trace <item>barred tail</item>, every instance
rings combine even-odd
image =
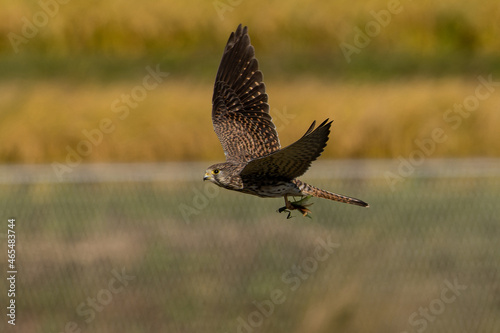
[[[304,195],[311,195],[315,197],[327,199],[340,202],[345,203],[356,205],[364,207],[369,207],[369,204],[361,200],[339,194],[334,193],[320,189],[296,179],[294,181]]]

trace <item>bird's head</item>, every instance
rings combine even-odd
[[[230,183],[231,177],[230,166],[225,163],[218,163],[220,164],[215,164],[207,168],[203,180],[208,180],[217,185],[224,187]]]

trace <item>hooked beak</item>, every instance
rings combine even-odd
[[[204,181],[209,180],[211,179],[211,175],[209,173],[205,173],[204,177],[203,178]]]

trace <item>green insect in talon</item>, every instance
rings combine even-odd
[[[313,204],[306,204],[309,199],[313,197],[310,195],[303,197],[299,200],[295,201],[292,202],[288,200],[287,195],[285,195],[285,201],[286,205],[285,206],[278,209],[278,213],[287,212],[288,214],[287,219],[291,219],[291,211],[294,210],[299,210],[305,218],[306,217],[311,218],[310,213],[312,212],[306,207],[308,207]]]

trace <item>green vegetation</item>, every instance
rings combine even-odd
[[[223,0],[202,2],[190,0],[179,3],[171,1],[144,1],[139,4],[128,0],[69,2],[47,10],[39,2],[26,0],[13,2],[3,0],[0,16],[0,35],[5,36],[0,42],[0,69],[8,74],[2,78],[53,76],[108,79],[112,77],[129,77],[135,73],[133,69],[145,63],[162,61],[172,71],[181,75],[212,76],[229,33],[240,23],[248,25],[260,59],[265,59],[265,69],[269,74],[294,76],[300,73],[311,73],[332,78],[347,76],[373,77],[377,78],[398,75],[440,75],[500,71],[499,53],[500,42],[497,36],[497,3],[493,0],[486,0],[478,4],[465,1],[420,2],[402,1],[391,14],[387,0],[364,2],[340,1],[316,1],[305,6],[301,1],[244,1],[229,7],[220,16],[214,5],[236,3]],[[379,24],[358,53],[353,54],[348,65],[340,46],[341,42],[355,46],[356,28],[366,33],[375,29],[368,22]],[[254,15],[257,7],[260,15]],[[46,0],[53,4],[56,0]]]
[[[305,7],[301,1],[242,1],[223,13],[222,19],[212,2],[200,2],[192,0],[177,3],[170,1],[144,1],[139,4],[127,0],[72,2],[59,5],[45,24],[36,19],[37,13],[45,11],[39,2],[25,0],[16,2],[2,1],[0,31],[3,36],[12,32],[22,36],[23,16],[38,29],[26,42],[18,45],[19,53],[52,55],[56,56],[97,55],[128,58],[149,57],[153,54],[175,58],[197,55],[200,59],[220,54],[220,45],[226,41],[228,33],[240,22],[250,26],[254,44],[259,48],[259,54],[283,55],[293,53],[316,55],[330,58],[334,55],[341,55],[339,44],[343,42],[352,43],[356,26],[365,31],[368,22],[377,20],[376,15],[383,11],[388,12],[390,1],[378,0],[369,2],[335,1],[316,1]],[[440,57],[451,55],[455,57],[496,54],[500,48],[500,42],[496,36],[497,3],[493,0],[482,1],[480,5],[464,1],[445,0],[437,4],[431,1],[421,2],[400,1],[400,5],[386,18],[378,18],[382,22],[380,32],[374,36],[368,46],[367,58],[375,53],[388,54],[403,54],[419,56]],[[0,51],[9,53],[14,49],[8,39],[2,39]],[[261,15],[254,15],[257,7]],[[217,3],[231,4],[223,0]]]

